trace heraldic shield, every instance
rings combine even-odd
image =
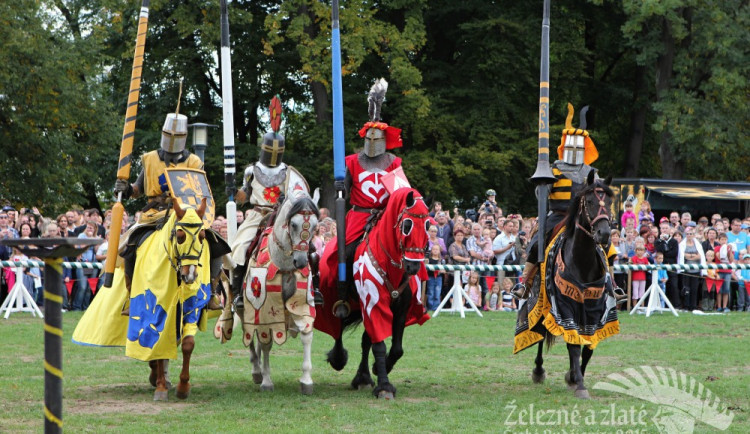
[[[206,211],[203,217],[204,227],[209,229],[215,218],[215,204],[205,172],[197,169],[181,168],[166,168],[166,176],[171,195],[180,203],[197,209],[200,205],[202,198],[207,198],[207,206]]]
[[[246,285],[245,294],[247,299],[256,310],[260,310],[265,301],[267,293],[266,290],[266,281],[268,272],[268,268],[262,267],[250,267],[245,285]]]

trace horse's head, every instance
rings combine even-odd
[[[173,247],[175,268],[179,273],[181,281],[188,284],[195,282],[198,277],[198,270],[200,258],[203,250],[205,237],[206,237],[202,219],[206,209],[207,201],[204,197],[198,210],[192,208],[184,209],[178,204],[176,200],[173,200],[173,208],[176,215],[176,222],[171,232],[170,237]]]
[[[389,206],[391,201],[402,202],[402,207],[396,223],[398,229],[397,236],[402,259],[405,274],[413,275],[418,272],[425,258],[425,249],[428,244],[429,211],[420,194],[416,190],[412,189],[402,193],[402,189],[396,191],[389,200]]]
[[[611,182],[611,176],[604,180],[596,177],[593,168],[589,173],[587,179],[586,184],[576,197],[574,202],[571,206],[578,211],[570,216],[575,219],[575,229],[583,230],[587,234],[599,245],[608,245],[611,231],[611,208],[613,197],[613,193],[609,186]]]
[[[277,244],[288,255],[292,256],[294,269],[301,269],[307,266],[309,246],[318,223],[319,211],[315,203],[306,192],[300,190],[298,193],[293,193],[284,203],[275,224],[274,232]],[[280,224],[283,234],[276,232]]]

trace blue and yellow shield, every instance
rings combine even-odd
[[[177,200],[179,204],[186,205],[197,209],[200,205],[202,198],[207,198],[207,206],[206,211],[203,217],[204,227],[209,228],[214,220],[215,216],[215,203],[213,199],[212,194],[205,172],[197,169],[181,168],[166,168],[166,175],[167,181],[171,195]]]

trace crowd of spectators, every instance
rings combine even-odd
[[[623,202],[621,215],[613,221],[611,241],[617,253],[615,259],[616,264],[662,263],[667,264],[750,263],[748,240],[750,236],[750,219],[726,218],[717,213],[694,220],[690,213],[674,211],[664,216],[655,216],[647,201],[636,202],[630,199]],[[536,223],[536,217],[525,218],[519,214],[505,215],[496,201],[495,190],[487,190],[485,200],[477,210],[470,209],[463,213],[443,209],[441,202],[433,202],[430,214],[433,223],[428,231],[429,239],[427,264],[524,265],[529,234]],[[101,238],[104,242],[67,261],[86,262],[103,262],[106,258],[111,220],[111,209],[102,215],[97,209],[74,208],[53,218],[42,216],[37,208],[21,208],[19,212],[8,203],[0,209],[0,239],[50,237]],[[679,309],[727,312],[731,310],[750,311],[750,270],[711,270],[676,272],[659,270],[658,282],[674,307]],[[506,294],[520,276],[515,272],[478,271],[474,280],[469,271],[461,273],[462,284],[477,306],[485,310],[516,310],[515,302]],[[99,269],[64,268],[64,279],[68,292],[64,294],[64,308],[68,310],[85,310],[97,292]],[[431,271],[424,299],[427,310],[435,310],[453,285],[454,273]],[[651,273],[643,271],[615,271],[615,283],[629,292],[632,303],[637,303],[651,283]],[[336,223],[326,208],[321,208],[319,223],[312,240],[312,245],[320,254],[336,233]],[[24,284],[40,306],[43,302],[42,291],[42,274],[37,267],[24,267],[23,272]],[[17,267],[4,267],[0,277],[0,303],[15,284]],[[0,246],[0,260],[22,260],[29,259],[19,251],[6,246]],[[211,225],[213,229],[227,239],[227,220],[219,214]],[[125,213],[122,226],[123,233],[138,219],[137,213],[132,218]],[[237,211],[238,226],[243,222],[247,212]]]
[[[17,238],[58,238],[63,237],[82,238],[101,238],[103,243],[87,249],[77,257],[63,259],[70,262],[103,262],[106,258],[111,220],[111,210],[107,210],[103,217],[98,209],[73,208],[55,217],[43,216],[36,207],[17,210],[7,202],[0,210],[0,239]],[[93,268],[67,268],[63,267],[63,278],[66,289],[63,293],[63,310],[85,310],[95,295],[99,285],[100,270]],[[23,278],[23,284],[39,306],[43,306],[43,274],[39,267],[17,267],[9,266],[3,268],[0,274],[0,303],[14,286],[19,270]],[[26,256],[17,249],[2,245],[0,249],[0,260],[7,261],[41,260],[39,258]],[[123,216],[122,230],[123,234],[132,223],[126,211]]]
[[[617,252],[615,264],[705,264],[709,261],[717,264],[750,263],[750,219],[726,218],[717,213],[695,219],[689,212],[680,213],[675,211],[663,216],[656,216],[647,201],[638,202],[631,198],[622,204],[621,213],[613,222],[611,241]],[[485,265],[524,265],[529,234],[536,223],[536,217],[525,218],[519,214],[505,215],[495,200],[495,190],[488,190],[485,202],[476,210],[468,210],[462,215],[455,208],[452,213],[444,209],[439,202],[434,202],[430,215],[434,217],[434,224],[430,229],[430,246],[439,244],[442,257],[439,263]],[[750,311],[750,270],[731,270],[671,272],[659,269],[657,281],[675,308],[690,311],[698,309],[707,312]],[[477,305],[486,310],[497,310],[499,296],[501,301],[505,283],[512,286],[520,277],[519,272],[477,272],[480,295]],[[652,282],[651,271],[615,271],[615,283],[630,294],[631,305],[638,302]],[[435,310],[453,285],[453,273],[431,272],[425,299],[427,310]],[[463,272],[461,285],[469,293],[476,290],[470,283],[471,272]],[[497,290],[487,291],[497,285]],[[432,258],[429,263],[438,263]],[[439,297],[436,288],[441,288]],[[507,306],[512,311],[516,306]]]

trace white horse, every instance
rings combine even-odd
[[[253,381],[265,391],[274,390],[271,378],[269,356],[273,341],[280,345],[286,341],[288,334],[295,338],[299,333],[303,348],[302,378],[300,378],[301,392],[308,395],[313,391],[311,352],[315,311],[308,257],[309,247],[317,225],[319,214],[316,203],[306,191],[298,190],[286,198],[279,209],[272,226],[266,228],[261,236],[256,252],[248,261],[247,271],[242,288],[232,288],[232,292],[241,290],[244,298],[244,309],[233,316],[228,302],[215,328],[215,336],[223,342],[231,338],[234,321],[242,321],[243,343],[250,348]]]

